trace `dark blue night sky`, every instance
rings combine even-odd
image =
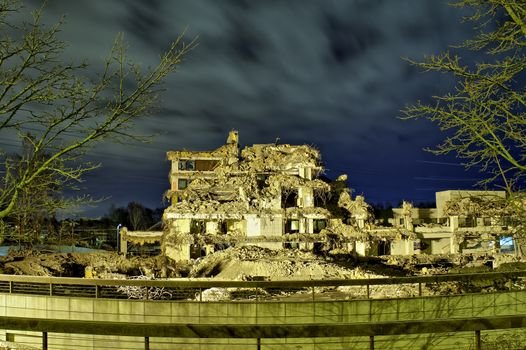
[[[454,157],[438,157],[421,150],[437,143],[441,138],[440,130],[425,121],[404,121],[399,119],[404,106],[450,90],[454,83],[448,76],[421,72],[404,61],[404,57],[419,60],[426,55],[435,54],[472,36],[471,24],[460,22],[462,11],[448,6],[446,0],[333,0],[245,1],[241,0],[69,1],[50,1],[46,11],[46,21],[57,20],[61,14],[67,15],[61,38],[70,43],[67,59],[88,61],[94,71],[98,69],[118,32],[123,32],[130,45],[130,57],[144,66],[153,65],[164,48],[186,28],[186,39],[198,38],[199,45],[190,53],[178,72],[167,81],[160,111],[136,125],[141,132],[159,134],[150,144],[102,145],[93,150],[92,159],[102,162],[103,167],[88,177],[83,185],[95,196],[112,196],[97,208],[88,209],[83,215],[99,215],[105,213],[110,204],[123,205],[134,199],[150,207],[161,206],[163,192],[168,189],[168,163],[165,159],[165,151],[185,148],[203,150],[216,148],[225,142],[229,129],[239,129],[241,145],[276,142],[313,145],[321,150],[327,176],[334,178],[342,173],[348,173],[349,186],[371,203],[396,203],[403,199],[418,202],[434,200],[434,192],[438,190],[471,188],[480,175],[474,172],[468,174]]]

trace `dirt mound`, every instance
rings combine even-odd
[[[128,258],[113,252],[81,253],[64,253],[48,254],[32,251],[27,251],[22,254],[12,254],[4,258],[0,264],[0,268],[3,273],[23,275],[72,277],[84,277],[86,268],[89,266],[96,276],[100,276],[110,273],[118,273],[129,275],[154,274],[160,264],[157,257],[149,258],[142,258],[136,257]]]
[[[201,260],[197,261],[190,274],[193,277],[211,277],[224,280],[249,280],[255,277],[271,280],[294,279],[313,279],[368,278],[385,277],[380,275],[370,274],[358,268],[349,268],[332,262],[308,252],[296,250],[271,250],[254,246],[245,246],[243,247],[229,248],[207,256]]]

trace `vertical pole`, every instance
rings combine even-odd
[[[418,285],[419,285],[419,296],[422,296],[422,284],[420,281]]]
[[[261,350],[261,338],[257,338],[257,350]]]
[[[481,343],[480,330],[476,330],[475,333],[475,350],[481,350]]]
[[[43,332],[42,335],[42,349],[44,350],[48,350],[48,336],[47,332]]]
[[[202,287],[199,287],[199,293],[198,310],[198,322],[200,325],[201,321],[201,316],[202,294],[203,290]]]
[[[116,251],[119,255],[120,251],[120,230],[122,225],[120,224],[117,225],[116,234]]]
[[[144,349],[146,350],[150,350],[150,343],[149,336],[146,336],[144,339]]]
[[[256,325],[258,322],[258,310],[259,292],[257,285],[255,288],[256,297],[255,302],[255,313]],[[258,349],[260,349],[260,338],[258,338]]]
[[[370,286],[368,282],[367,283],[366,287],[367,299],[370,299]]]
[[[49,296],[52,296],[53,294],[53,285],[51,282],[49,285]]]
[[[369,337],[369,348],[370,350],[374,350],[374,336],[372,335],[370,336]]]
[[[312,302],[313,322],[316,322],[316,311],[315,294],[315,290],[313,285],[312,290]]]
[[[9,292],[10,294],[13,293],[13,281],[9,281]]]
[[[369,312],[368,316],[369,321],[372,321],[373,305],[373,301],[369,299],[368,301],[369,307]]]

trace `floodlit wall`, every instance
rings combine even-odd
[[[258,216],[254,214],[250,215],[245,215],[246,225],[246,236],[249,237],[255,237],[261,235],[261,218]]]
[[[402,240],[397,240],[391,241],[391,255],[410,255],[414,254],[414,244],[413,240],[405,239],[400,239]]]
[[[212,324],[329,324],[364,322],[439,319],[509,315],[521,315],[526,313],[526,291],[434,297],[422,297],[394,299],[334,301],[266,302],[218,302],[118,300],[0,294],[0,316],[7,316],[77,320],[147,323]],[[66,349],[85,350],[108,348],[109,341],[115,349],[144,349],[144,337],[116,337],[51,333],[49,337],[49,349]],[[178,343],[187,343],[186,347],[177,348],[190,349],[209,344],[205,349],[233,350],[249,344],[250,340],[200,339],[159,339],[152,348],[159,349],[171,349]],[[279,349],[298,349],[291,344],[304,344],[303,349],[326,349],[315,345],[333,341],[340,341],[342,338],[321,338],[315,339],[303,338],[299,339],[285,339],[264,340],[262,349],[273,349],[272,344],[279,345]],[[413,349],[419,344],[425,344],[433,334],[420,335],[379,337],[376,349],[391,349],[387,346],[403,346],[404,340],[413,339]],[[0,337],[5,339],[8,333],[14,336],[14,340],[41,348],[41,333],[1,330]],[[462,334],[435,335],[443,340],[438,347],[435,341],[429,343],[427,349],[444,349],[444,344],[457,345],[456,349],[469,349],[473,341],[462,343]],[[348,338],[347,343],[359,342],[361,338]]]
[[[444,191],[436,192],[436,196],[437,216],[440,218],[445,217],[444,210],[445,206],[448,201],[457,201],[462,199],[471,197],[484,198],[489,200],[502,199],[506,198],[506,191],[479,191],[457,190],[448,190]]]

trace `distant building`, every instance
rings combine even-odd
[[[414,230],[416,236],[415,245],[415,253],[434,254],[481,253],[489,253],[493,254],[500,253],[502,249],[507,253],[514,252],[513,240],[507,237],[511,234],[511,228],[506,220],[503,209],[506,198],[506,191],[501,191],[448,190],[446,191],[436,192],[436,208],[414,208],[406,202],[401,208],[393,208],[393,217],[390,221],[393,226]],[[507,242],[507,246],[501,249],[500,244],[502,238]]]

